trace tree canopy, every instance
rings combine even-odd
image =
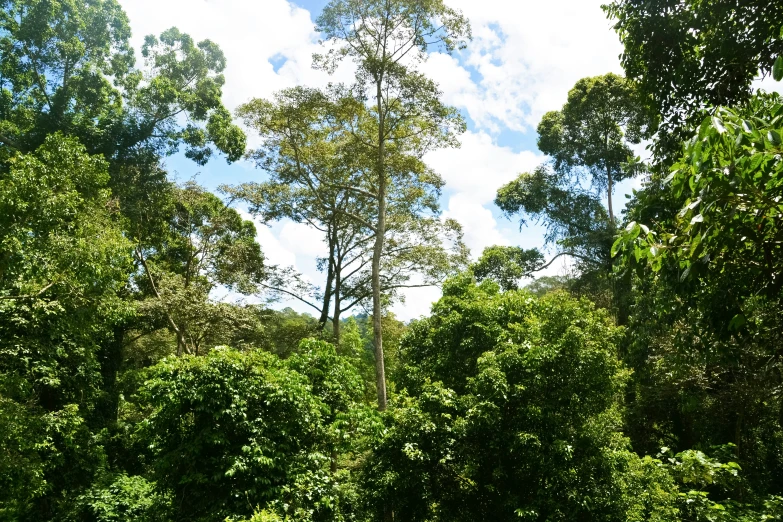
[[[470,255],[459,223],[440,207],[451,173],[434,170],[429,152],[458,145],[467,121],[423,70],[429,55],[463,50],[470,43],[470,22],[443,0],[330,0],[316,22],[325,46],[312,65],[332,73],[341,60],[352,61],[353,81],[320,87],[298,85],[248,100],[232,113],[222,100],[227,59],[216,42],[195,40],[175,27],[143,39],[137,66],[128,19],[117,0],[0,0],[0,520],[27,522],[287,522],[460,521],[752,522],[783,519],[783,98],[752,87],[760,75],[783,79],[782,10],[775,2],[616,1],[605,7],[621,39],[626,77],[610,74],[579,79],[559,110],[545,113],[536,129],[544,163],[497,188],[496,205],[505,216],[545,228],[538,243],[491,245]],[[310,227],[324,249],[311,274],[278,264],[250,216],[261,226],[285,222]],[[228,179],[214,192],[196,182],[196,172],[171,173],[165,159],[175,156],[204,166],[218,156],[255,165],[251,179]],[[437,287],[441,294],[424,317],[404,322],[393,313],[411,287]],[[641,176],[621,212],[611,198],[618,182]],[[647,162],[632,156],[644,140],[656,154]],[[244,132],[258,134],[249,151]]]

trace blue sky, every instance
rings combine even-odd
[[[441,85],[444,100],[464,113],[469,129],[461,138],[461,149],[432,152],[425,160],[443,176],[447,184],[441,201],[444,215],[457,219],[465,229],[465,240],[475,256],[492,244],[520,245],[526,248],[543,246],[543,230],[535,226],[519,230],[517,223],[504,218],[492,202],[497,188],[546,160],[537,149],[535,127],[544,113],[561,107],[571,86],[582,77],[622,71],[619,62],[620,44],[600,8],[601,0],[514,0],[447,0],[450,5],[462,10],[472,23],[474,39],[467,50],[452,55],[432,54],[421,68]],[[208,38],[221,45],[228,59],[224,100],[231,109],[254,97],[267,97],[277,90],[295,85],[323,86],[330,81],[351,81],[351,64],[343,65],[332,78],[310,68],[311,55],[320,49],[312,23],[327,1],[323,0],[120,0],[130,17],[137,47],[145,36],[175,25],[198,40]],[[287,222],[258,226],[260,243],[271,263],[294,266],[317,283],[323,278],[315,268],[315,258],[325,250],[318,234],[302,225]],[[167,159],[167,168],[183,181],[194,177],[207,188],[261,179],[263,174],[244,161],[229,166],[220,157],[199,168],[180,155]],[[438,288],[411,290],[405,303],[394,308],[399,317],[407,320],[425,314],[439,294]],[[632,185],[626,182],[614,197],[619,207]],[[549,273],[565,270],[565,266],[554,264]]]

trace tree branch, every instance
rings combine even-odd
[[[8,146],[17,150],[21,150],[21,148],[20,144],[13,139],[4,134],[5,133],[0,132],[0,142],[1,142],[7,146]]]
[[[571,252],[561,252],[552,258],[549,262],[534,269],[524,274],[522,277],[529,277],[533,274],[540,271],[545,269],[552,265],[554,261],[563,256],[569,256],[577,258],[594,264],[600,266],[603,264],[600,262],[585,256]]]
[[[306,300],[300,296],[290,291],[286,290],[282,288],[271,286],[272,285],[261,284],[262,287],[272,291],[277,292],[283,293],[290,296],[311,307],[316,310],[320,313],[322,309],[316,305]]]
[[[40,290],[35,294],[24,295],[16,296],[0,296],[0,300],[10,300],[29,299],[33,299],[39,297],[47,290],[53,286],[56,282],[51,282]]]

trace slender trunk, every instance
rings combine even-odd
[[[381,319],[382,317],[380,283],[380,261],[383,248],[385,230],[386,206],[385,144],[384,127],[384,117],[382,103],[382,82],[380,78],[376,83],[377,90],[376,95],[379,122],[378,135],[378,153],[377,164],[378,186],[378,211],[375,240],[372,262],[373,323],[377,393],[379,411],[385,411],[387,403]]]
[[[340,341],[340,312],[336,310],[335,311],[332,321],[333,333],[334,339],[336,344],[339,345]]]
[[[187,350],[187,342],[186,342],[183,329],[179,328],[170,313],[167,310],[166,316],[172,329],[175,333],[177,338],[177,356],[182,356],[183,350]],[[158,300],[163,301],[162,297],[158,291],[148,265],[140,249],[136,248],[136,255],[143,267],[144,271],[147,275],[150,285]]]
[[[735,456],[738,462],[741,460],[742,438],[742,432],[744,417],[744,409],[740,409],[736,422],[735,429]],[[743,495],[742,481],[737,481],[735,495],[742,501]]]
[[[340,311],[341,303],[340,295],[341,289],[341,280],[339,275],[341,267],[341,262],[338,261],[335,280],[334,303],[334,310],[332,322],[334,341],[339,347],[340,339],[340,319],[341,309]]]
[[[117,421],[120,398],[120,390],[117,384],[117,376],[123,361],[125,325],[119,324],[113,327],[113,336],[101,343],[100,356],[100,369],[102,380],[102,388],[104,392],[99,400],[101,406],[94,409],[96,420],[101,427],[107,426]]]
[[[615,222],[613,212],[612,199],[613,185],[611,173],[611,169],[607,168],[608,192],[608,209],[611,227],[614,228]]]
[[[332,287],[334,279],[334,261],[335,241],[330,229],[329,246],[329,260],[327,272],[326,288],[325,286],[321,315],[319,319],[319,330],[323,330],[323,329],[328,321],[329,310],[332,294]]]
[[[612,199],[613,187],[612,175],[611,168],[609,164],[608,155],[609,146],[608,145],[609,137],[608,132],[605,132],[604,139],[605,137],[604,161],[607,174],[608,202],[608,210],[610,223],[610,227],[614,230],[615,223],[613,213]]]

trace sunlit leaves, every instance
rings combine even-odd
[[[783,78],[783,55],[776,58],[772,71],[773,78],[777,81],[781,81]]]
[[[781,149],[780,133],[783,126],[783,106],[776,95],[755,98],[749,113],[721,107],[700,126],[698,134],[686,144],[684,155],[674,166],[667,182],[674,194],[686,200],[677,215],[676,229],[662,234],[648,233],[640,234],[634,229],[628,230],[614,243],[613,255],[622,249],[640,259],[638,252],[651,263],[660,255],[677,260],[683,269],[689,269],[692,263],[721,265],[723,258],[742,250],[771,253],[778,250],[781,231],[783,184],[783,163],[780,159]],[[781,276],[774,262],[768,268],[767,277],[776,285]],[[652,268],[659,269],[661,264],[656,261]]]
[[[551,519],[664,520],[663,513],[673,514],[673,496],[634,498],[649,482],[667,482],[665,472],[656,477],[650,472],[624,475],[626,469],[641,466],[638,457],[623,450],[622,436],[612,427],[617,418],[616,400],[627,375],[612,352],[621,332],[610,324],[606,315],[559,292],[540,300],[523,291],[498,292],[497,286],[487,281],[477,286],[468,273],[449,282],[431,317],[414,324],[404,341],[398,382],[404,389],[387,416],[387,429],[368,464],[367,476],[377,506],[391,505],[404,520],[517,520],[520,512]],[[648,518],[631,518],[634,509],[646,513]]]
[[[781,69],[777,58],[781,53],[780,21],[783,17],[783,6],[762,0],[738,3],[732,0],[719,0],[708,2],[689,0],[675,3],[665,0],[640,3],[632,0],[615,0],[604,7],[625,47],[621,59],[627,77],[637,82],[640,89],[651,101],[655,111],[661,114],[663,120],[654,148],[658,156],[669,164],[679,154],[681,143],[701,120],[700,111],[709,106],[742,104],[753,95],[752,82],[760,73],[765,75]]]

